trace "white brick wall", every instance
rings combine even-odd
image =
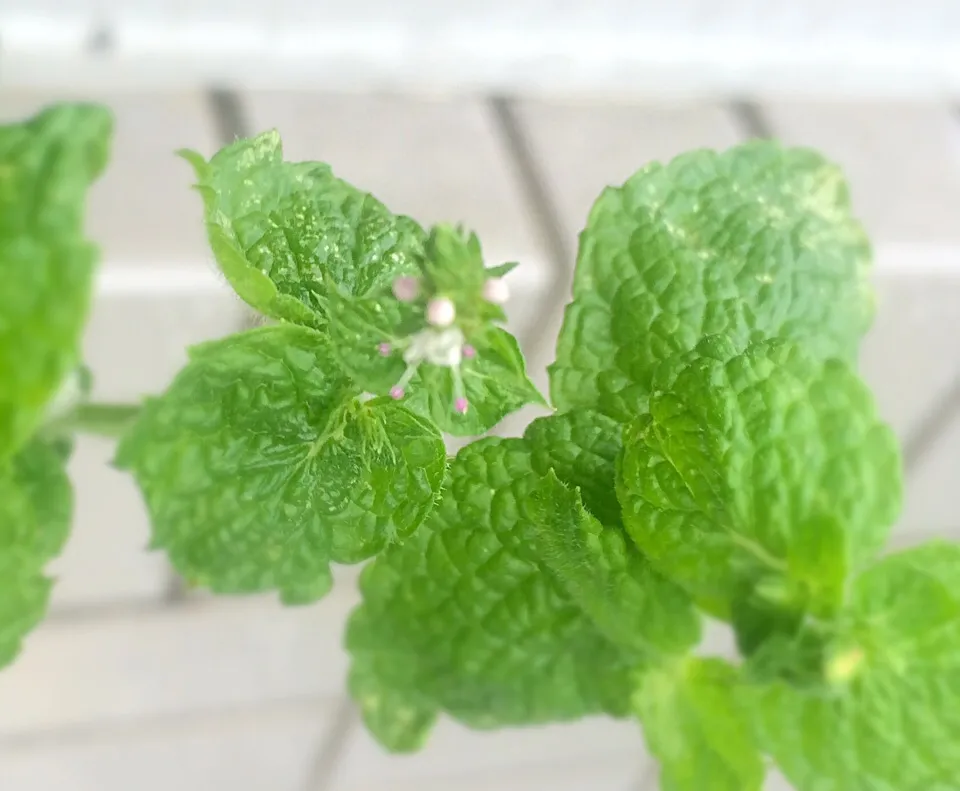
[[[155,0],[6,0],[0,11],[0,69],[17,84],[37,86],[59,82],[125,85],[195,84],[197,76],[214,83],[274,88],[292,85],[341,89],[532,91],[539,93],[628,92],[645,96],[768,93],[938,97],[960,88],[960,15],[954,0],[711,0],[590,0],[466,0],[461,2],[358,0],[347,4],[333,0],[219,0],[196,3]],[[90,46],[105,29],[112,45],[106,50]]]
[[[59,577],[53,617],[30,637],[20,661],[0,674],[0,788],[21,791],[151,790],[224,791],[448,791],[607,789],[636,791],[652,770],[634,725],[607,721],[479,735],[444,721],[424,754],[409,758],[386,758],[343,709],[346,660],[341,645],[342,624],[356,598],[350,569],[332,596],[311,608],[283,610],[274,597],[166,600],[171,577],[161,556],[143,552],[148,527],[136,491],[121,475],[101,465],[112,453],[108,442],[83,441],[70,471],[80,491],[74,535],[55,567]],[[521,259],[509,316],[542,383],[580,227],[603,184],[622,181],[641,163],[697,146],[726,146],[742,138],[743,121],[725,105],[704,103],[636,104],[526,102],[512,108],[548,202],[536,206],[497,113],[485,99],[396,98],[265,92],[239,95],[241,114],[250,132],[279,126],[290,156],[326,159],[343,175],[373,190],[391,205],[424,220],[465,220],[479,230],[491,260]],[[864,349],[864,370],[901,438],[913,443],[960,377],[956,338],[960,320],[960,178],[958,121],[942,106],[819,105],[779,102],[761,105],[761,116],[784,139],[818,145],[848,168],[858,205],[876,240],[881,311]],[[209,102],[197,91],[94,95],[109,100],[119,114],[115,165],[91,201],[91,229],[103,242],[104,266],[85,346],[103,398],[124,399],[159,391],[182,362],[185,344],[235,331],[249,316],[216,274],[203,241],[199,199],[188,189],[190,174],[169,152],[184,144],[210,154],[218,144]],[[960,473],[960,414],[945,410],[944,428],[914,452],[900,542],[933,533],[960,536],[951,494]],[[18,116],[53,95],[5,91],[0,83],[0,117]],[[516,433],[523,423],[515,419],[501,428]]]

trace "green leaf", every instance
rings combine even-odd
[[[441,502],[430,517],[405,544],[390,546],[363,571],[360,582],[363,601],[349,621],[346,644],[352,656],[350,683],[368,726],[389,750],[410,750],[424,742],[427,726],[436,712],[444,711],[473,728],[489,728],[569,720],[598,712],[626,715],[632,664],[603,636],[569,596],[564,585],[543,566],[535,547],[537,511],[530,499],[547,481],[533,470],[525,441],[490,438],[467,445],[450,464]]]
[[[641,661],[663,653],[683,653],[697,644],[700,638],[700,620],[689,597],[680,589],[655,572],[620,528],[604,526],[585,510],[577,492],[565,488],[550,469],[543,484],[531,493],[531,510],[534,546],[543,563],[564,585],[569,594],[609,640]]]
[[[956,788],[960,755],[960,545],[936,542],[883,558],[855,581],[842,635],[838,635],[824,671],[833,688],[830,692],[800,690],[782,682],[763,687],[750,697],[763,747],[770,752],[797,791],[951,791]]]
[[[643,725],[647,744],[661,764],[661,791],[759,791],[763,785],[764,764],[751,732],[749,718],[741,709],[737,693],[738,675],[736,669],[721,660],[689,658],[676,663],[652,668],[641,675],[639,685],[633,696],[633,707]]]
[[[72,493],[61,456],[54,447],[34,440],[13,457],[0,462],[0,668],[12,661],[19,652],[23,636],[41,620],[45,612],[52,583],[44,574],[45,565],[60,552],[68,534],[72,510]]]
[[[418,694],[411,684],[412,663],[396,666],[380,661],[376,655],[367,654],[353,657],[348,684],[348,689],[351,696],[360,706],[365,724],[377,740],[391,751],[398,753],[413,753],[423,748],[438,717],[437,707],[428,697]]]
[[[620,188],[607,188],[596,201],[581,237],[573,293],[559,337],[556,362],[551,366],[551,399],[560,411],[590,407],[625,423],[645,408],[656,364],[673,355],[693,348],[708,334],[726,334],[741,343],[775,336],[802,341],[816,356],[854,359],[860,338],[872,319],[874,300],[867,279],[871,252],[862,228],[851,216],[847,189],[839,169],[811,150],[784,148],[774,142],[754,141],[723,152],[697,151],[681,155],[665,166],[656,162],[642,169]]]
[[[455,436],[475,436],[485,433],[506,416],[529,403],[546,404],[526,373],[524,359],[514,336],[493,324],[504,319],[501,307],[483,300],[482,289],[493,270],[484,268],[477,237],[443,225],[432,229],[421,264],[418,298],[410,302],[400,302],[385,285],[379,293],[361,299],[334,288],[329,289],[332,320],[329,331],[342,368],[366,391],[385,396],[400,387],[408,407],[434,421],[444,431]],[[430,327],[425,316],[428,301],[437,296],[448,298],[455,304],[456,324],[445,328]],[[455,409],[459,398],[466,398],[467,412],[462,414]],[[473,356],[463,356],[465,347],[472,347]]]
[[[191,150],[180,153],[194,167],[204,204],[208,238],[221,269],[238,294],[253,307],[271,317],[314,326],[324,326],[327,316],[326,300],[328,279],[347,293],[361,297],[389,283],[399,274],[416,271],[416,258],[422,253],[424,231],[410,218],[391,214],[378,200],[335,177],[327,165],[313,162],[284,162],[279,134],[272,131],[227,146],[208,161]]]
[[[440,490],[446,455],[440,434],[422,419],[395,403],[381,399],[359,403],[352,384],[339,372],[325,336],[308,328],[282,325],[265,327],[192,348],[190,362],[161,398],[149,400],[140,418],[118,448],[117,465],[134,472],[153,521],[153,546],[165,548],[177,569],[190,581],[226,594],[278,589],[285,602],[300,603],[321,597],[330,587],[329,562],[355,563],[408,536],[428,514]]]
[[[579,490],[585,506],[605,526],[622,526],[620,507],[615,490],[616,462],[622,448],[622,426],[604,415],[586,410],[579,410],[571,413],[556,414],[534,420],[528,426],[524,435],[532,448],[534,468],[543,475],[552,468],[560,481]]]
[[[720,615],[725,615],[743,583],[762,583],[781,603],[827,618],[843,603],[843,571],[860,569],[880,549],[899,510],[901,498],[900,456],[893,432],[878,419],[870,391],[845,364],[835,359],[820,363],[792,344],[777,341],[755,344],[739,355],[731,343],[708,341],[693,352],[664,364],[648,412],[627,429],[617,485],[627,530],[655,566]],[[837,552],[829,563],[819,564],[816,558]]]
[[[30,437],[44,417],[45,408],[69,372],[78,365],[80,339],[89,308],[97,249],[83,234],[86,191],[105,166],[113,126],[108,110],[94,105],[66,104],[53,106],[23,122],[0,127],[0,383],[0,460],[10,455]]]

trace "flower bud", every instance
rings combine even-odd
[[[489,302],[498,305],[503,305],[509,300],[509,288],[506,282],[501,278],[490,278],[484,283],[483,290],[483,298]]]
[[[410,302],[416,299],[420,292],[420,285],[417,278],[408,276],[403,276],[394,280],[392,288],[394,296],[400,301],[405,302]]]
[[[433,299],[428,302],[426,316],[428,323],[436,327],[448,327],[453,323],[456,317],[456,310],[453,302],[448,297],[438,297]]]

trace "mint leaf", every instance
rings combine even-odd
[[[843,569],[858,569],[880,549],[898,512],[901,498],[900,456],[893,432],[878,418],[869,390],[844,363],[837,360],[819,362],[788,342],[756,343],[737,355],[731,342],[712,340],[701,344],[694,352],[664,363],[648,411],[626,430],[618,480],[618,491],[628,532],[660,571],[683,586],[713,611],[725,615],[741,584],[760,585],[778,598],[781,605],[791,605],[820,617],[829,617],[843,602]],[[831,552],[841,552],[837,561],[822,565],[815,560]]]
[[[738,675],[736,669],[721,660],[689,658],[676,663],[654,667],[643,673],[632,700],[635,711],[642,723],[648,747],[661,763],[660,788],[664,791],[759,791],[763,785],[764,765],[750,729],[750,721],[741,709],[737,693]]]
[[[860,225],[851,216],[847,188],[838,169],[811,150],[784,148],[774,142],[754,141],[723,152],[697,151],[681,155],[665,166],[655,162],[639,171],[620,188],[607,188],[596,201],[581,237],[573,293],[559,337],[556,362],[550,368],[552,401],[562,412],[578,407],[596,409],[624,423],[645,408],[656,364],[672,355],[691,349],[706,335],[726,334],[742,343],[775,336],[802,341],[816,356],[854,358],[858,342],[873,316],[873,295],[866,280],[870,259],[870,248]]]
[[[620,528],[603,526],[585,510],[577,493],[564,487],[551,469],[542,485],[530,494],[534,545],[544,564],[562,583],[571,597],[610,641],[640,659],[648,660],[662,652],[680,654],[698,644],[700,636],[700,620],[688,596],[680,589],[655,572]]]
[[[66,104],[50,107],[24,122],[0,126],[0,334],[0,459],[10,455],[36,430],[44,415],[45,407],[79,359],[79,343],[89,307],[97,249],[83,234],[84,210],[87,190],[105,166],[113,124],[108,110],[94,105]]]
[[[413,658],[395,665],[386,658],[376,653],[365,653],[353,656],[347,690],[360,707],[365,725],[380,744],[395,753],[413,753],[423,748],[438,717],[438,708],[430,697],[418,693],[414,685],[417,674],[416,662]]]
[[[432,228],[417,277],[406,278],[412,294],[400,300],[388,285],[366,298],[357,298],[335,288],[330,289],[332,321],[329,330],[342,367],[364,390],[401,399],[408,407],[434,421],[443,431],[460,437],[484,434],[508,414],[529,403],[545,403],[528,376],[516,338],[493,324],[505,320],[502,308],[485,297],[485,286],[492,280],[498,282],[502,268],[485,269],[477,236],[446,226]],[[453,317],[448,324],[432,325],[428,311],[435,300],[448,301]]]
[[[335,177],[327,165],[313,162],[284,162],[279,134],[271,131],[227,146],[208,161],[194,151],[180,152],[194,167],[204,204],[208,237],[220,268],[239,295],[253,307],[271,317],[314,326],[324,326],[327,316],[326,299],[328,279],[349,294],[363,296],[412,269],[423,244],[423,230],[410,218],[392,215],[378,200]]]
[[[763,687],[750,697],[761,741],[798,791],[947,791],[956,787],[960,752],[960,545],[936,542],[883,558],[855,581],[849,606],[823,672],[834,687],[830,692],[804,691],[783,683]]]
[[[33,440],[16,455],[0,462],[0,668],[12,661],[19,652],[23,636],[41,620],[45,612],[52,583],[44,574],[44,566],[60,552],[68,534],[72,510],[72,492],[61,455],[52,446]]]
[[[440,434],[422,419],[390,401],[357,402],[353,384],[340,373],[325,336],[308,328],[283,325],[266,327],[192,348],[190,362],[162,397],[148,401],[142,416],[118,448],[117,465],[133,472],[144,495],[153,522],[153,546],[166,548],[174,565],[190,581],[222,593],[242,593],[277,588],[285,602],[296,603],[319,599],[330,587],[329,562],[355,563],[408,536],[428,514],[439,492],[445,466],[445,452]]]
[[[435,713],[443,710],[471,727],[482,728],[570,720],[597,712],[626,716],[632,663],[605,639],[556,578],[543,567],[535,546],[537,511],[531,500],[547,480],[534,472],[525,441],[490,438],[469,444],[450,464],[440,505],[404,544],[388,546],[364,571],[359,582],[364,601],[350,618],[346,643],[352,657],[350,684],[368,726],[389,750],[409,750],[421,745]]]
[[[598,412],[579,410],[571,413],[556,414],[534,420],[528,426],[524,435],[530,444],[535,469],[543,475],[552,468],[560,481],[579,490],[585,506],[604,526],[618,526],[622,524],[620,508],[615,489],[616,461],[622,449],[621,435],[623,426]]]

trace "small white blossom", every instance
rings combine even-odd
[[[455,321],[456,315],[456,311],[454,303],[448,297],[437,297],[429,301],[427,307],[426,316],[428,323],[436,327],[449,327]]]
[[[464,357],[472,358],[476,353],[475,349],[466,343],[462,331],[456,326],[440,329],[430,327],[416,333],[404,341],[403,359],[407,367],[400,379],[389,391],[391,397],[398,400],[405,396],[407,386],[415,375],[420,364],[424,363],[449,368],[452,372],[454,387],[454,409],[460,414],[465,414],[469,408],[465,395],[460,367]],[[381,344],[380,349],[382,353],[387,344]]]
[[[458,327],[450,327],[439,331],[431,328],[423,330],[412,336],[404,353],[404,360],[409,364],[416,364],[422,361],[435,365],[449,367],[455,367],[460,365],[463,356],[464,336]]]
[[[394,295],[399,301],[406,302],[414,301],[419,296],[420,290],[420,286],[418,278],[407,276],[395,279],[392,288]]]
[[[483,295],[484,299],[491,303],[498,305],[503,305],[509,300],[509,287],[505,280],[501,278],[490,278],[484,283],[483,290]]]

